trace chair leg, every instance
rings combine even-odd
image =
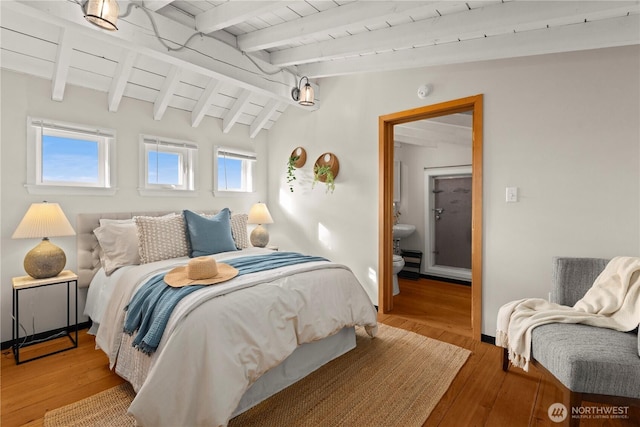
[[[509,359],[508,350],[507,348],[503,348],[502,368],[503,371],[507,372],[509,368]]]

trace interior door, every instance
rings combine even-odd
[[[470,175],[459,176],[437,176],[433,178],[434,207],[432,211],[435,227],[435,242],[434,247],[435,265],[439,266],[448,267],[471,269],[471,246],[472,180]]]

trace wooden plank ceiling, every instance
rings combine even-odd
[[[108,93],[107,110],[117,111],[123,95],[153,103],[153,118],[160,121],[168,107],[190,111],[192,125],[198,127],[205,115],[221,119],[223,131],[227,132],[237,125],[244,125],[253,139],[262,129],[269,129],[289,106],[314,110],[322,106],[321,78],[343,75],[628,45],[640,44],[640,1],[379,1],[345,0],[267,1],[170,0],[118,1],[121,15],[114,32],[99,29],[85,21],[79,0],[20,1],[4,0],[0,2],[0,63],[3,68],[51,79],[51,98],[62,102],[67,84],[87,87]],[[291,97],[291,89],[298,84],[302,76],[307,76],[316,90],[316,104],[311,107],[300,107]]]

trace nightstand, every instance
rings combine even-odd
[[[269,249],[273,251],[279,251],[279,246],[275,245],[268,245],[264,248]]]
[[[78,347],[78,276],[70,270],[64,270],[57,276],[44,279],[35,279],[30,276],[15,277],[12,279],[13,285],[13,310],[12,347],[16,364],[20,364],[71,349]],[[73,345],[69,347],[57,350],[25,360],[20,361],[20,348],[54,339],[61,338],[59,334],[52,337],[41,340],[26,341],[20,344],[19,331],[20,324],[19,311],[19,297],[21,292],[47,286],[63,285],[64,283],[67,287],[67,325],[65,331],[67,336]],[[70,314],[70,302],[71,284],[74,284],[75,290],[75,338],[71,336]]]

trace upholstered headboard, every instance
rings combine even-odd
[[[93,231],[100,226],[100,219],[129,219],[135,216],[160,216],[172,213],[182,213],[182,211],[140,212],[101,213],[79,214],[76,218],[78,286],[82,288],[88,287],[92,279],[101,266],[100,258],[101,254],[101,249],[97,239]],[[216,214],[218,210],[213,211],[204,211],[203,214]]]

